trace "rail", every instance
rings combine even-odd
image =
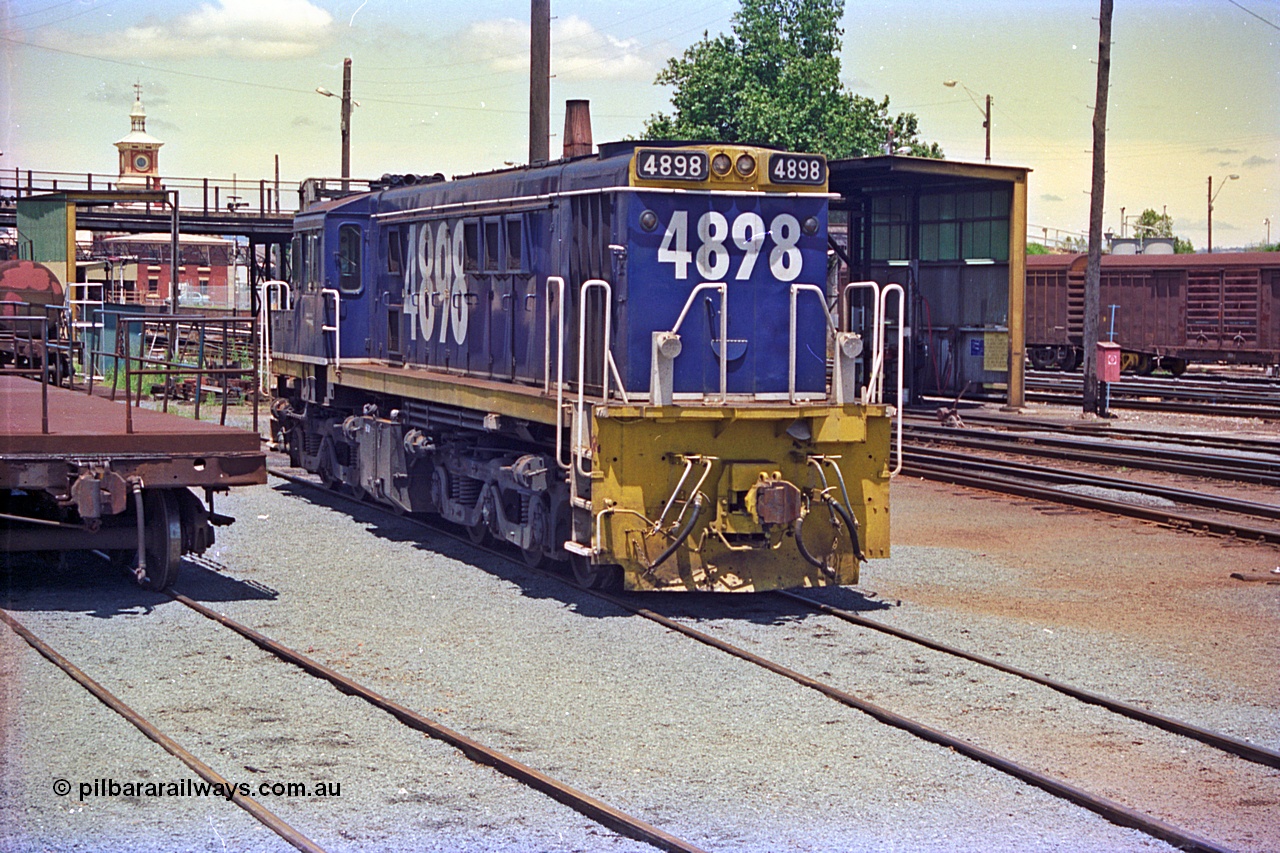
[[[565,313],[564,300],[565,282],[561,276],[549,276],[546,283],[548,299],[554,283],[557,288],[557,301],[558,321],[557,328],[556,409],[556,456],[558,467],[568,471],[572,465],[572,458],[566,462],[562,456],[564,413],[564,327]],[[546,356],[544,360],[544,376],[546,384],[546,391],[550,390],[551,313],[549,305],[544,313],[544,341],[546,345]]]
[[[161,386],[162,411],[167,412],[170,400],[177,392],[176,379],[194,376],[194,418],[200,420],[206,378],[221,382],[213,389],[221,392],[220,424],[225,425],[228,411],[231,379],[252,377],[255,385],[259,372],[256,320],[252,317],[203,317],[195,315],[136,315],[125,312],[103,311],[104,316],[115,316],[115,347],[111,350],[89,349],[86,354],[87,363],[92,364],[99,358],[112,363],[111,400],[116,399],[122,380],[125,388],[125,433],[133,434],[133,408],[141,406],[143,380],[149,376],[164,377]],[[236,365],[236,338],[249,335],[250,367]],[[163,336],[166,358],[159,358],[145,351],[148,329],[157,345]],[[252,398],[253,431],[258,431],[259,397],[255,389]],[[94,392],[95,371],[88,370],[86,390],[91,396]],[[133,355],[131,342],[133,326],[138,328],[138,355]],[[210,352],[220,352],[220,366],[208,364]],[[182,361],[184,354],[194,355],[194,362]]]
[[[616,378],[618,373],[610,349],[612,305],[612,289],[609,283],[601,279],[589,279],[580,286],[578,353],[578,392],[571,439],[574,470],[581,476],[589,477],[591,473],[582,467],[582,460],[589,455],[589,443],[582,438],[588,429],[585,413],[586,324],[587,320],[586,301],[588,292],[592,289],[603,290],[604,296],[601,383],[602,389],[601,400],[607,404],[609,397],[609,379],[611,372]],[[625,391],[619,378],[618,384],[625,398]]]
[[[879,391],[876,402],[883,402],[883,372],[885,356],[884,336],[887,323],[887,303],[890,293],[896,291],[898,296],[898,336],[896,382],[896,400],[899,411],[896,416],[897,456],[897,464],[890,472],[891,477],[901,472],[903,465],[903,426],[901,412],[903,406],[906,326],[905,321],[905,292],[902,286],[896,283],[889,283],[880,291],[879,306],[879,316],[881,321],[875,329],[876,343],[876,361],[873,367],[872,380],[879,383]]]
[[[874,331],[880,327],[880,297],[881,289],[879,283],[874,281],[859,281],[846,284],[841,295],[841,300],[845,313],[846,331],[853,331],[853,313],[852,298],[856,290],[868,289],[872,290],[872,301],[871,344],[870,363],[874,364],[876,360],[878,335]]]
[[[322,332],[334,332],[334,354],[333,361],[335,373],[340,374],[341,370],[341,327],[341,298],[340,294],[336,289],[328,288],[322,288],[320,292],[322,304],[322,311],[327,297],[332,297],[334,302],[334,325],[323,324],[323,316],[321,328]]]
[[[263,394],[269,394],[272,375],[271,360],[271,346],[270,313],[273,308],[271,298],[272,292],[276,294],[274,310],[288,310],[292,303],[291,289],[287,282],[280,280],[269,280],[259,283],[258,342],[259,362],[258,387]]]
[[[718,291],[720,298],[719,365],[720,394],[722,404],[727,402],[727,371],[728,351],[727,328],[727,285],[723,282],[702,282],[692,290],[669,334],[676,337],[691,308],[698,293],[704,290]]]
[[[358,179],[314,178],[303,181],[282,181],[278,179],[241,179],[234,175],[229,178],[169,176],[155,179],[147,186],[120,184],[118,175],[53,171],[42,171],[14,168],[0,171],[0,209],[22,198],[58,192],[111,191],[180,191],[185,198],[200,198],[200,203],[180,207],[180,214],[208,216],[220,215],[238,218],[262,218],[292,216],[314,202],[370,189],[371,181]]]
[[[65,343],[53,343],[48,338],[50,320],[59,325],[65,322],[66,309],[59,306],[41,306],[14,300],[0,301],[0,375],[38,377],[41,385],[41,434],[49,434],[48,389],[52,367],[54,385],[60,386],[64,377],[63,368],[68,367],[68,380],[74,379],[74,363],[71,358],[71,348]],[[19,309],[30,311],[37,308],[45,313],[16,314]],[[51,366],[49,362],[50,353],[56,354]]]
[[[825,293],[818,285],[798,283],[791,285],[790,291],[789,314],[788,379],[788,398],[790,403],[794,404],[798,402],[796,388],[797,353],[798,339],[797,307],[798,295],[802,292],[810,292],[815,294],[821,304],[828,329],[834,336],[838,331],[830,312],[827,308]],[[841,360],[837,357],[834,364],[833,383],[837,389],[840,385],[841,373]]]

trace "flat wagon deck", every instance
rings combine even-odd
[[[213,526],[233,521],[213,511],[214,492],[266,482],[265,456],[256,433],[140,408],[130,409],[118,402],[14,376],[0,376],[0,551],[100,550],[122,565],[131,565],[140,583],[150,588],[166,588],[175,578],[182,554],[203,552],[214,541]],[[195,487],[205,488],[204,505],[188,490]]]

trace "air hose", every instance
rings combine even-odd
[[[866,560],[860,545],[858,531],[857,522],[847,509],[829,495],[823,493],[822,498],[833,515],[833,520],[842,523],[848,531],[853,548],[853,554],[860,562]],[[819,569],[828,576],[834,578],[836,573],[834,567],[827,564],[825,560],[820,560],[814,557],[806,548],[803,537],[803,527],[804,515],[796,521],[795,538],[798,551],[805,560]]]
[[[692,511],[671,544],[660,554],[648,568],[653,571],[673,555],[678,548],[682,545],[692,532],[701,513],[705,499],[701,492],[696,492],[691,501]]]

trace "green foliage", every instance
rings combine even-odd
[[[1280,252],[1280,243],[1270,243],[1272,244],[1263,243],[1253,250],[1263,252]]]
[[[646,123],[643,138],[749,143],[820,153],[833,159],[879,153],[890,141],[896,151],[938,159],[944,155],[939,145],[919,140],[918,118],[912,112],[890,116],[888,95],[879,101],[849,92],[840,81],[840,39],[844,0],[743,0],[733,19],[733,35],[705,36],[659,73],[655,83],[673,86],[673,115],[655,114]]]
[[[1026,255],[1047,255],[1052,253],[1050,251],[1047,247],[1040,243],[1032,242],[1028,242],[1026,248]]]
[[[1136,233],[1143,236],[1173,238],[1175,242],[1175,254],[1194,254],[1194,248],[1189,240],[1176,236],[1173,232],[1173,220],[1167,213],[1161,214],[1152,209],[1145,209],[1139,216],[1134,225]]]
[[[1165,214],[1160,214],[1152,209],[1145,209],[1138,218],[1134,226],[1136,231],[1144,236],[1173,237],[1172,224],[1172,218]]]

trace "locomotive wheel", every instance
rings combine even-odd
[[[548,512],[544,499],[536,497],[530,502],[527,525],[532,529],[534,543],[531,548],[521,548],[522,559],[529,568],[539,568],[543,565],[545,556],[543,552],[542,543],[545,539],[548,522]]]
[[[182,557],[182,529],[181,514],[178,501],[171,490],[165,489],[145,490],[143,497],[145,520],[145,532],[146,578],[138,581],[141,587],[148,590],[161,591],[168,589],[176,581]]]
[[[592,565],[587,557],[571,554],[570,563],[575,581],[581,588],[613,592],[621,591],[623,584],[622,570],[620,566],[612,565]]]
[[[476,524],[466,528],[470,541],[477,546],[484,546],[490,543],[492,537],[491,536],[488,524],[482,520]]]
[[[1171,374],[1176,377],[1181,376],[1187,370],[1187,363],[1185,359],[1167,357],[1161,358],[1161,366]]]
[[[1139,354],[1134,372],[1142,376],[1149,376],[1155,369],[1157,360],[1148,354]]]

